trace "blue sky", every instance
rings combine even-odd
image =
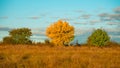
[[[74,26],[75,28],[75,35],[79,36],[79,38],[81,38],[79,42],[82,43],[86,41],[86,39],[94,29],[101,28],[105,29],[108,32],[114,42],[115,41],[120,42],[120,20],[120,0],[81,0],[0,0],[0,39],[1,41],[3,37],[8,35],[8,31],[14,28],[18,28],[27,27],[31,29],[32,29],[33,35],[31,38],[32,40],[37,41],[44,41],[42,40],[46,39],[45,32],[46,27],[60,19],[67,21],[69,24]],[[85,37],[81,37],[82,35],[86,35]],[[77,37],[76,40],[79,40]]]

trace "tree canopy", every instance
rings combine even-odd
[[[107,44],[110,40],[110,38],[107,33],[107,32],[101,29],[98,29],[96,30],[89,36],[87,41],[89,44],[90,45],[99,46],[103,46],[107,45]]]
[[[5,37],[3,38],[3,42],[7,43],[18,44],[27,44],[31,43],[30,37],[32,34],[31,29],[25,28],[17,28],[19,29],[14,29],[10,31],[9,32],[10,37],[9,35],[9,37]],[[10,42],[11,41],[13,42]]]
[[[52,44],[53,42],[54,44],[60,46],[58,45],[63,45],[67,44],[71,41],[73,40],[74,36],[74,27],[69,25],[69,23],[65,21],[59,20],[58,21],[51,25],[46,29],[46,35],[52,40]]]

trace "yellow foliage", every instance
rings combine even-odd
[[[46,29],[46,34],[51,40],[52,38],[52,43],[54,43],[56,45],[61,45],[68,44],[71,40],[72,38],[73,40],[74,34],[74,27],[69,25],[68,22],[62,21],[63,20],[58,20],[58,21],[51,25]]]

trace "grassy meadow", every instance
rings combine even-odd
[[[119,46],[103,47],[97,47],[79,46],[70,46],[64,47],[66,46],[56,47],[43,46],[37,45],[1,45],[0,48],[0,68],[120,68],[120,48]]]

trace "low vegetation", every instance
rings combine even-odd
[[[0,48],[0,68],[120,68],[120,52],[120,48],[119,46],[113,47],[106,47],[102,48],[98,47],[88,47],[85,45],[84,45],[80,47],[76,46],[72,46],[66,47],[65,46],[61,47],[55,47],[43,46],[38,45],[34,46],[26,45],[19,45],[15,46],[9,45],[1,45]]]
[[[108,45],[108,42],[110,42],[110,38],[107,33],[107,32],[101,29],[98,29],[96,30],[89,36],[87,41],[89,45],[100,46],[104,46]]]
[[[50,38],[48,39],[46,39],[44,43],[38,42],[33,42],[29,39],[32,34],[31,30],[27,28],[22,28],[14,29],[9,32],[9,36],[5,37],[4,37],[2,42],[0,42],[0,68],[120,68],[120,44],[115,42],[111,42],[110,39],[110,38],[106,31],[99,29],[96,30],[89,36],[86,44],[79,44],[77,40],[77,44],[73,45],[69,43],[74,39],[74,27],[69,25],[67,22],[64,22],[60,20],[59,21],[48,27],[46,31],[46,35]]]

